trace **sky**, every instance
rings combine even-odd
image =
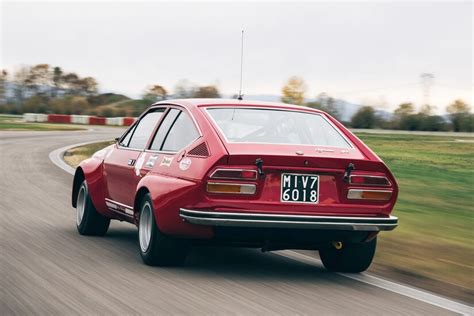
[[[429,90],[429,101],[441,114],[449,103],[458,98],[473,104],[473,5],[471,1],[461,2],[365,2],[270,2],[139,2],[135,1],[77,2],[15,2],[1,1],[1,67],[13,72],[21,65],[47,63],[84,76],[92,76],[98,80],[101,91],[123,93],[132,97],[139,97],[148,85],[159,84],[171,91],[182,78],[198,85],[216,84],[224,95],[233,95],[239,90],[241,29],[245,29],[243,91],[246,95],[280,95],[282,87],[290,76],[300,76],[307,82],[307,98],[312,98],[323,92],[354,103],[372,105],[392,110],[402,102],[413,102],[419,107],[426,100],[420,75],[428,72],[435,76]]]

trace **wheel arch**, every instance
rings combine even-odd
[[[145,186],[141,186],[143,187],[140,187],[135,196],[134,203],[133,207],[136,219],[137,219],[137,215],[139,212],[140,205],[143,198],[146,194],[150,193],[149,189]]]
[[[72,193],[72,199],[71,201],[74,208],[77,206],[77,198],[80,186],[85,179],[85,175],[81,167],[78,167],[75,172],[73,180]]]

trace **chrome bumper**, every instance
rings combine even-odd
[[[318,229],[329,230],[366,231],[386,231],[393,230],[398,224],[398,218],[394,216],[384,217],[359,217],[325,216],[295,215],[268,214],[262,213],[235,213],[225,212],[203,211],[180,209],[180,217],[185,221],[190,223],[199,225],[220,226],[249,227],[282,228]]]

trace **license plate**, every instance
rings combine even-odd
[[[296,203],[310,203],[317,204],[319,199],[319,176],[310,174],[295,174],[283,173],[281,176],[281,202]]]

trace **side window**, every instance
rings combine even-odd
[[[169,132],[170,128],[174,123],[176,119],[180,113],[180,111],[176,109],[170,109],[170,110],[160,125],[156,134],[154,138],[150,149],[159,151],[160,150],[164,140]]]
[[[127,133],[122,139],[119,144],[121,146],[128,147],[128,146],[131,136],[133,133],[136,127],[136,124],[134,124],[128,131]]]
[[[154,111],[147,113],[137,124],[132,134],[128,147],[136,149],[144,149],[156,125],[160,119],[163,114],[164,109],[158,109]]]
[[[194,124],[192,120],[187,113],[181,111],[171,128],[162,146],[161,150],[174,152],[178,151],[182,149],[193,141],[199,137],[199,135]]]

